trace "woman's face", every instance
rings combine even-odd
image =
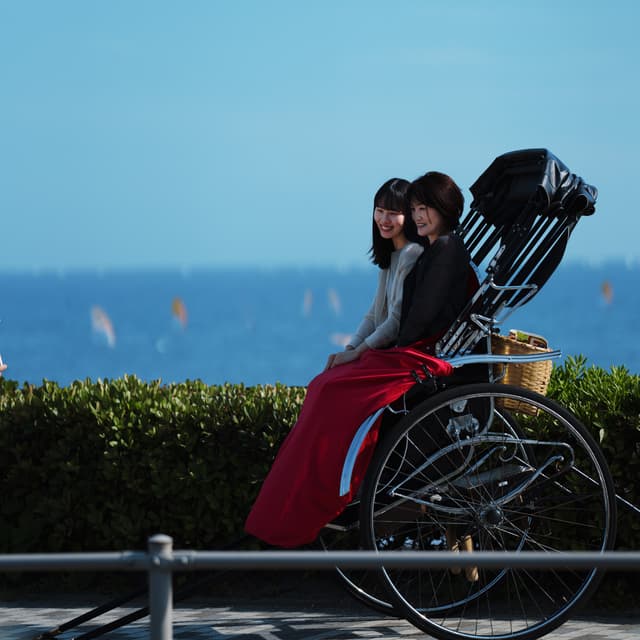
[[[374,209],[374,220],[383,239],[391,239],[394,243],[400,239],[404,239],[404,233],[403,229],[405,216],[402,211],[391,210],[376,206]]]
[[[416,226],[418,235],[422,237],[428,237],[430,241],[434,241],[438,237],[446,233],[447,227],[444,218],[437,209],[416,201],[411,201],[411,212],[412,218]]]

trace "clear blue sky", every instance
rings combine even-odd
[[[597,215],[578,224],[568,254],[577,260],[640,259],[640,217],[636,191],[640,166],[640,2],[628,1],[512,1],[346,0],[301,1],[196,0],[168,2],[157,0],[0,0],[0,269],[233,265],[366,265],[370,237],[371,196],[380,184],[392,175],[412,179],[432,168],[449,173],[462,185],[469,203],[468,187],[497,154],[516,149],[545,146],[600,191]]]

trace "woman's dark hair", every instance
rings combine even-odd
[[[417,229],[410,213],[411,202],[414,201],[435,208],[442,216],[449,232],[457,229],[464,206],[464,197],[460,189],[453,179],[447,175],[436,171],[430,171],[415,180],[410,184],[406,197],[406,206],[404,227],[407,240],[424,244],[426,239],[420,237],[417,233]]]
[[[389,210],[403,212],[407,210],[406,197],[407,191],[410,185],[409,181],[397,178],[393,178],[384,183],[375,194],[373,206],[374,210],[378,207]],[[369,252],[373,263],[382,269],[389,268],[391,260],[391,255],[394,250],[393,240],[383,238],[374,219],[372,220],[372,245]]]

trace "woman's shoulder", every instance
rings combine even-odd
[[[423,253],[424,249],[419,243],[409,242],[401,249],[399,257],[399,264],[403,264],[412,263],[416,261],[420,256]]]
[[[453,232],[439,237],[433,245],[431,245],[431,249],[445,253],[461,255],[468,255],[468,252],[462,238],[457,233]]]

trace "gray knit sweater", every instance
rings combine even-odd
[[[377,290],[372,304],[349,343],[350,347],[356,347],[364,341],[369,348],[381,348],[394,344],[398,336],[400,321],[404,280],[423,251],[423,247],[415,243],[408,243],[403,248],[392,253],[390,266],[379,271]]]

